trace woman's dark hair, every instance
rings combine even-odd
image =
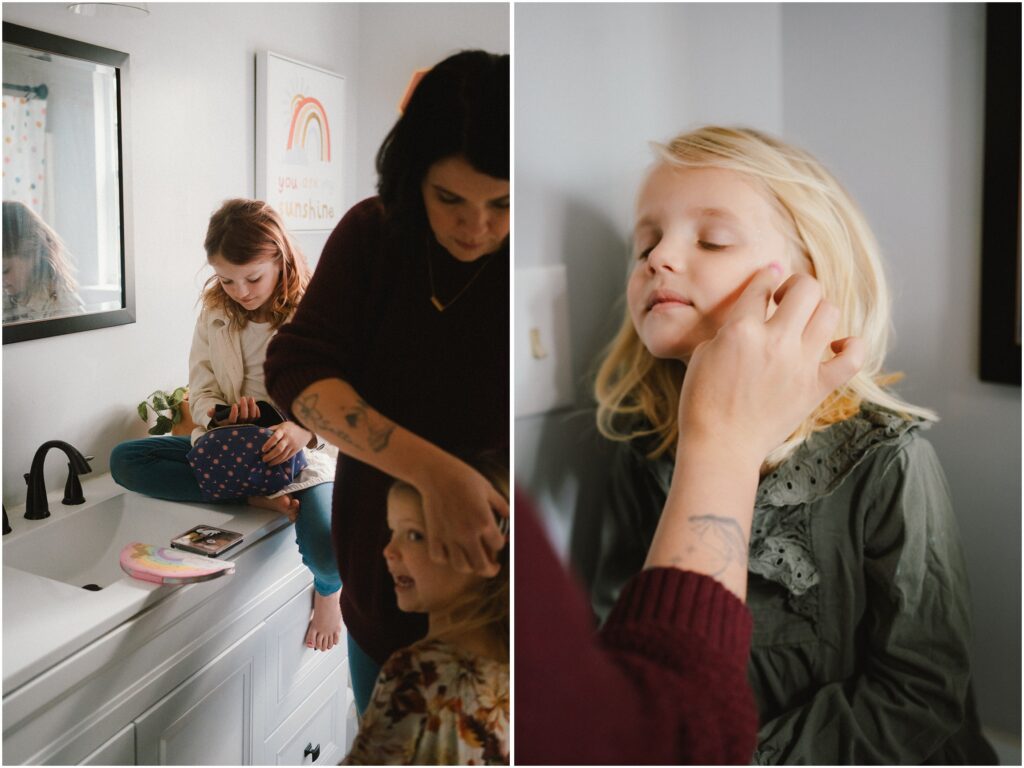
[[[458,53],[440,62],[424,75],[411,96],[404,112],[385,139],[377,154],[378,190],[389,220],[406,234],[425,230],[428,226],[422,197],[421,184],[430,166],[441,159],[461,154],[477,172],[499,179],[509,179],[509,125],[510,109],[509,56],[472,50]]]

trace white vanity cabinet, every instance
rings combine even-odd
[[[136,739],[136,765],[249,765],[254,763],[254,730],[259,730],[258,721],[254,718],[255,680],[262,657],[261,625],[179,686],[135,721]]]
[[[203,765],[335,765],[345,754],[354,735],[345,638],[329,653],[314,652],[303,645],[312,603],[311,577],[299,557],[290,525],[270,534],[234,557],[237,573],[217,580],[172,589],[154,605],[4,697],[4,764]]]

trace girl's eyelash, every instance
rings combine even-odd
[[[717,244],[706,241],[698,241],[698,244],[703,248],[707,250],[715,251],[719,251],[723,250],[728,247],[727,245]]]
[[[654,247],[652,246],[641,250],[636,259],[641,261],[646,259],[650,254]]]

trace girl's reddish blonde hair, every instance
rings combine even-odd
[[[281,276],[270,303],[270,323],[275,330],[291,317],[303,295],[310,278],[309,268],[302,253],[295,244],[276,211],[267,202],[247,199],[226,200],[211,217],[204,243],[207,259],[217,256],[234,265],[242,265],[264,258],[281,259]],[[206,281],[200,298],[205,308],[222,310],[235,327],[244,327],[251,314],[227,295],[215,274]]]

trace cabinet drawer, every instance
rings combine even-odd
[[[336,765],[347,753],[346,724],[347,686],[343,677],[336,676],[323,682],[309,698],[267,740],[264,754],[268,763],[278,765]]]
[[[313,591],[311,586],[297,595],[267,619],[266,681],[267,693],[265,699],[267,732],[273,731],[326,679],[340,676],[342,688],[347,680],[347,640],[344,629],[338,644],[327,653],[306,648],[305,639],[312,607]]]

